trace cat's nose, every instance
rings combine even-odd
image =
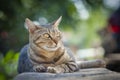
[[[57,47],[56,43],[52,42],[50,46],[54,48]]]
[[[58,40],[53,40],[56,46],[57,46],[58,42]]]
[[[57,44],[55,43],[52,45],[55,47],[57,47]]]

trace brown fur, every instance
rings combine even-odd
[[[33,67],[35,71],[39,72],[44,71],[57,73],[66,72],[73,72],[79,69],[78,68],[78,67],[73,57],[69,55],[72,55],[68,53],[67,48],[65,48],[63,44],[61,38],[62,40],[62,35],[60,31],[58,30],[58,26],[61,20],[61,16],[60,18],[51,24],[43,25],[36,25],[31,21],[28,19],[26,19],[26,24],[28,28],[29,32],[29,44],[28,55],[30,60],[34,65],[34,67]]]
[[[81,65],[77,64],[71,52],[68,48],[64,47],[64,46],[61,39],[62,39],[62,33],[59,31],[58,26],[60,22],[62,17],[59,18],[59,19],[54,22],[50,24],[44,25],[35,25],[32,21],[27,18],[26,20],[26,24],[29,32],[29,42],[28,55],[29,59],[32,63],[34,66],[33,65],[33,70],[37,72],[43,72],[43,71],[47,72],[58,73],[73,72],[79,70],[80,66],[83,66],[84,64]]]

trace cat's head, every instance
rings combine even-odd
[[[52,23],[44,25],[35,25],[30,19],[26,18],[25,22],[28,30],[29,32],[29,39],[30,43],[29,41],[30,45],[31,43],[35,45],[40,48],[45,49],[43,50],[53,51],[57,50],[62,44],[61,37],[62,39],[62,35],[58,28],[58,26],[61,21],[61,18],[63,17],[58,18],[56,21],[55,21]]]

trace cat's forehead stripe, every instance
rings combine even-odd
[[[48,27],[47,32],[51,34],[55,32],[53,28],[49,28]]]

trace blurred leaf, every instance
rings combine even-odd
[[[0,74],[0,80],[6,80],[5,75],[4,76],[1,72]]]
[[[6,63],[10,62],[11,59],[13,59],[14,53],[14,52],[15,51],[12,50],[8,51],[8,52],[5,56],[3,60],[4,63]]]
[[[0,65],[2,68],[0,68],[0,72],[3,72],[0,74],[0,76],[4,78],[4,76],[8,78],[2,80],[6,80],[7,79],[8,80],[9,77],[9,80],[14,77],[17,74],[17,64],[18,64],[18,57],[19,57],[19,53],[16,53],[13,50],[8,51],[7,54],[4,57],[3,56],[1,60],[3,61],[0,63]],[[2,55],[0,57],[1,57]],[[3,75],[5,75],[3,76]]]

